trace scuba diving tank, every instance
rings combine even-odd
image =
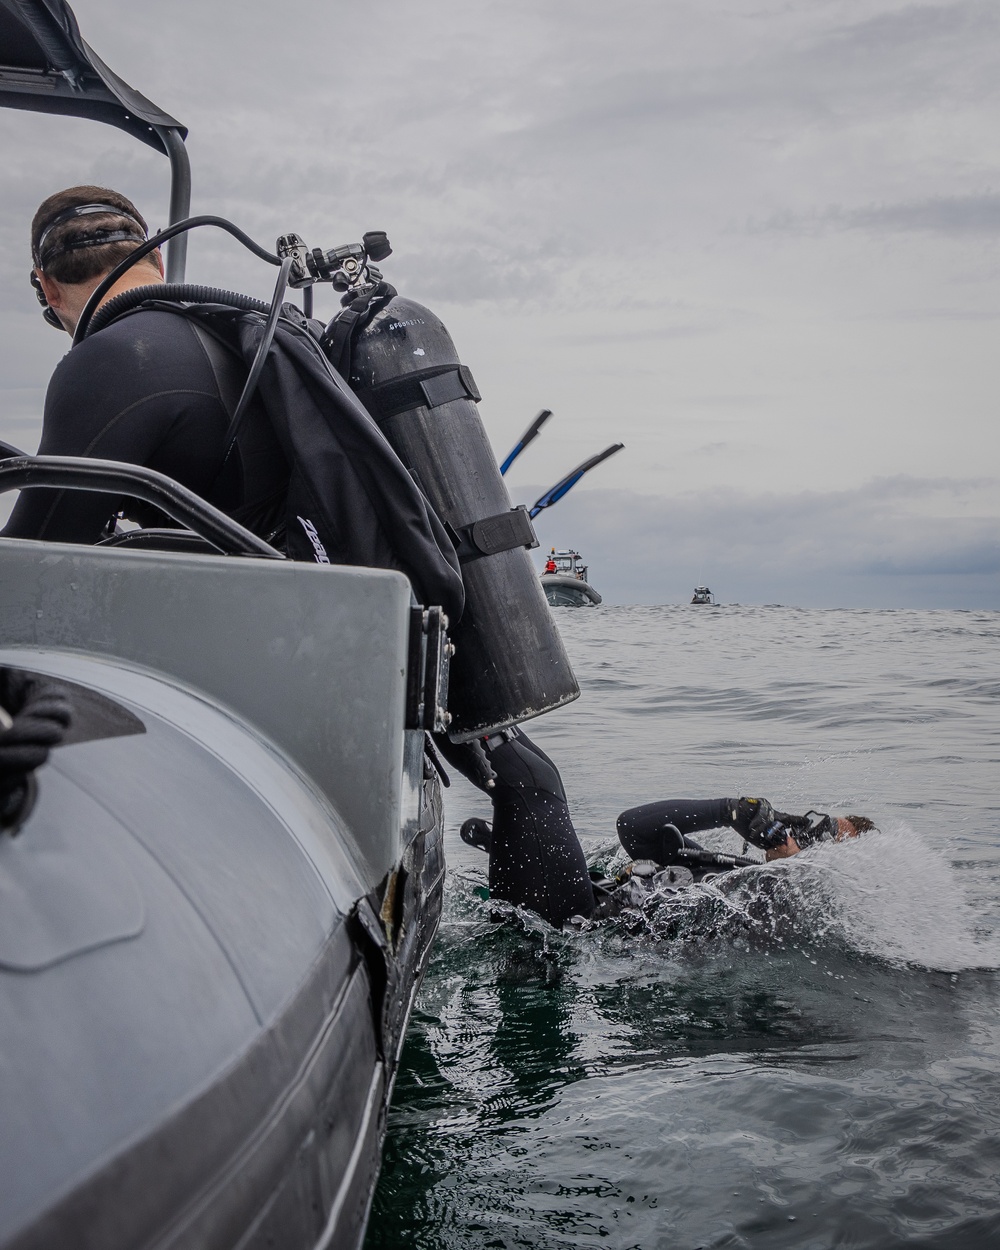
[[[348,381],[444,523],[460,556],[467,601],[462,619],[449,628],[456,651],[451,663],[449,705],[452,718],[448,734],[455,742],[469,740],[524,721],[578,698],[579,688],[527,548],[538,546],[526,509],[512,506],[476,405],[480,397],[469,370],[461,364],[450,335],[436,314],[412,301],[395,296],[352,336]]]

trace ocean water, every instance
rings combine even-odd
[[[818,846],[788,862],[745,870],[582,932],[557,933],[512,910],[498,923],[475,889],[485,883],[486,858],[462,844],[456,832],[466,815],[488,813],[484,798],[458,778],[446,795],[450,865],[443,923],[405,1045],[366,1249],[409,1247],[805,1248],[915,1246],[965,1250],[1000,1246],[1000,613],[603,606],[557,613],[584,694],[577,703],[528,727],[563,771],[577,827],[589,852],[608,851],[619,810],[654,798],[762,794],[784,809],[865,812],[881,830],[847,844]],[[742,842],[721,831],[708,844],[739,852]]]

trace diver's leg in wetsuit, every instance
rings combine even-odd
[[[494,816],[489,867],[490,895],[533,910],[557,927],[574,915],[590,916],[594,907],[594,897],[584,853],[570,817],[565,791],[558,770],[548,756],[518,729],[492,738],[486,744],[487,757],[497,777],[493,792]]]
[[[447,759],[492,799],[494,811],[490,845],[489,882],[491,896],[531,909],[557,927],[574,915],[591,916],[595,904],[586,860],[569,813],[565,790],[554,762],[519,729],[511,729],[484,739],[485,761],[495,775],[491,788],[484,780],[483,753],[467,744],[463,747],[435,739]]]
[[[689,846],[698,847],[687,835],[718,827],[732,827],[736,800],[728,797],[708,800],[668,799],[642,805],[625,811],[617,819],[617,832],[623,847],[633,859],[649,859],[659,863],[668,862],[669,850],[673,845],[663,831],[666,825],[674,825],[683,836]]]

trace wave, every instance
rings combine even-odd
[[[976,917],[948,860],[905,825],[842,844],[820,844],[789,860],[731,872],[675,893],[651,894],[641,907],[628,909],[614,923],[657,940],[733,942],[737,944],[835,946],[893,964],[948,972],[1000,968],[1000,941],[976,932]]]

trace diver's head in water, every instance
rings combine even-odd
[[[48,323],[72,334],[89,297],[101,280],[147,239],[147,224],[131,201],[116,191],[95,186],[78,186],[50,195],[37,209],[31,225],[32,282]],[[158,249],[136,263],[108,292],[104,300],[137,286],[163,282],[163,260]]]
[[[765,858],[769,861],[780,858],[787,858],[796,854],[815,841],[831,838],[836,842],[858,837],[860,834],[876,830],[875,823],[865,816],[857,815],[849,815],[844,817],[824,816],[821,822],[817,822],[813,828],[801,832],[794,829],[785,832],[784,840],[768,847],[765,852]]]
[[[735,800],[727,800],[726,805],[728,812],[725,823],[731,824],[748,842],[764,851],[767,859],[786,858],[819,841],[832,840],[841,841],[875,829],[875,825],[869,818],[858,815],[835,817],[823,812],[812,810],[801,816],[776,811],[769,801],[762,798],[745,796]]]

